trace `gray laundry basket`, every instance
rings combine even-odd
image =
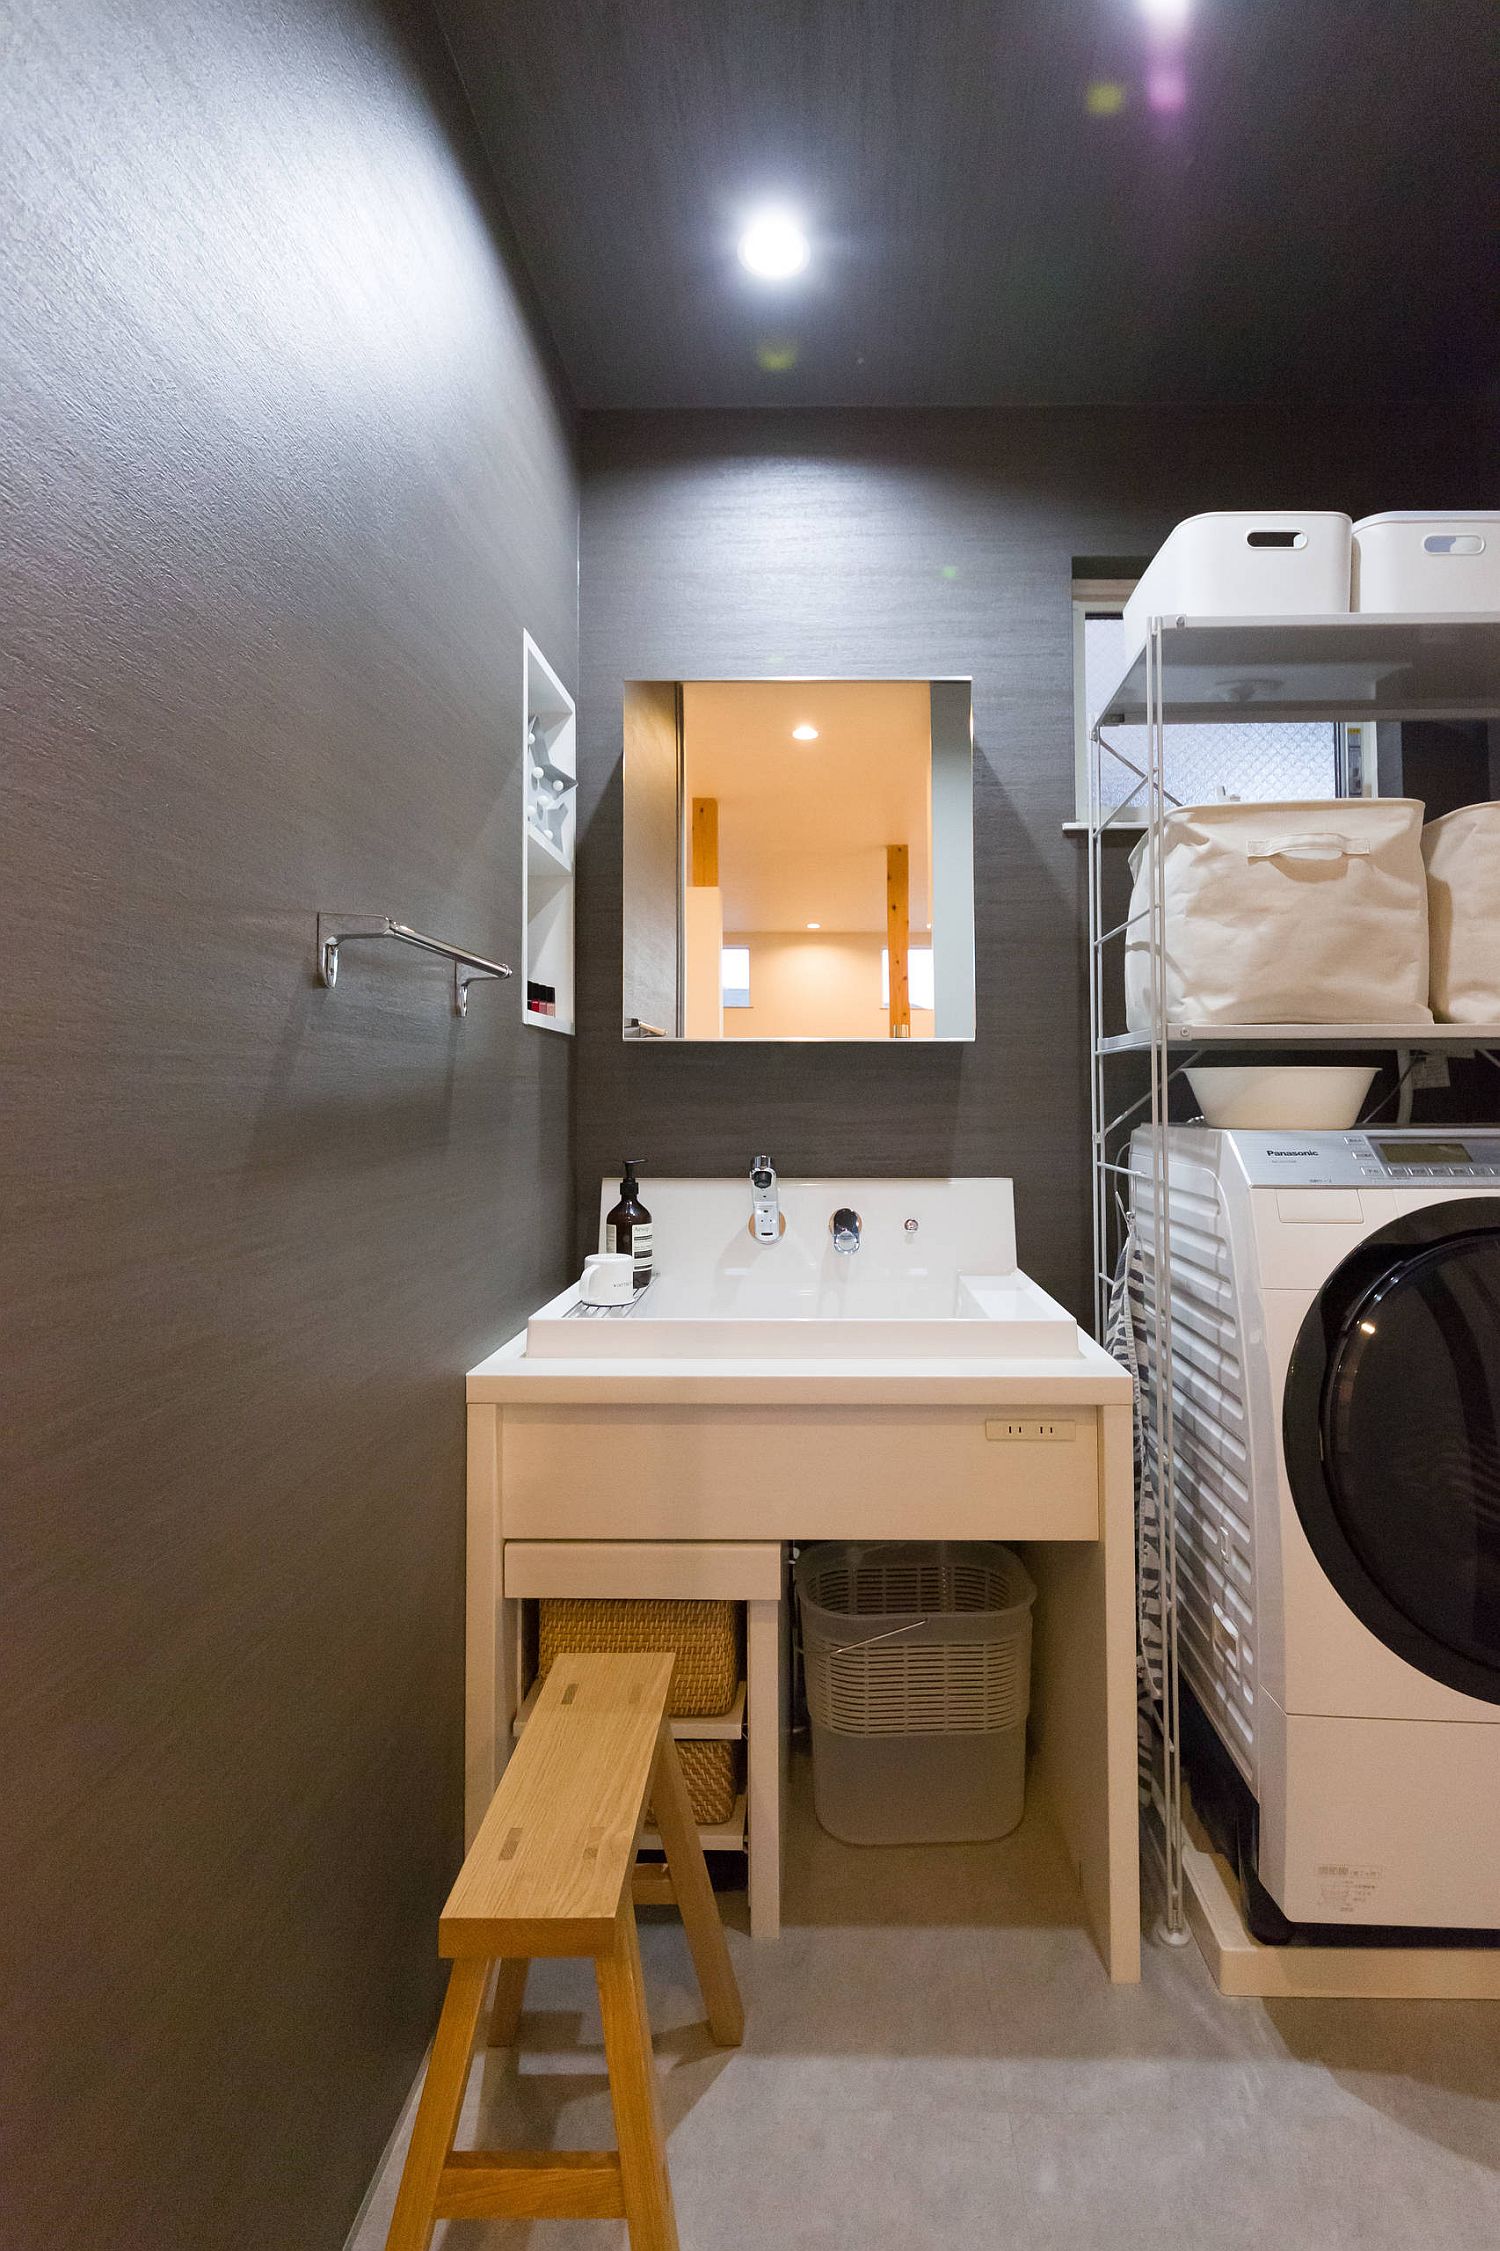
[[[819,1823],[834,1836],[855,1844],[970,1842],[1003,1837],[1022,1819],[1034,1584],[1015,1555],[996,1543],[826,1543],[806,1550],[795,1566],[813,1744],[814,1803]]]

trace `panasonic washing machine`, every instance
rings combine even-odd
[[[1248,1905],[1263,1891],[1292,1925],[1500,1930],[1500,1130],[1417,1128],[1273,1133],[1172,1127],[1168,1146],[1180,1664],[1185,1708],[1252,1816],[1237,1838]],[[1133,1136],[1131,1159],[1137,1291],[1151,1292],[1151,1129]],[[1136,1310],[1136,1350],[1145,1382],[1154,1383],[1149,1322]]]

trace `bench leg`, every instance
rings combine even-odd
[[[627,1900],[620,1910],[610,1951],[596,1959],[596,1972],[631,2251],[678,2251],[678,2241],[658,2099],[656,2075],[633,1906]]]
[[[743,2006],[670,1726],[664,1721],[659,1734],[652,1788],[652,1808],[666,1856],[671,1883],[686,1932],[711,2029],[718,2044],[737,2047],[743,2039]]]
[[[427,2251],[435,2222],[434,2209],[440,2176],[450,2154],[465,2091],[476,2032],[490,1970],[488,1959],[464,1958],[454,1962],[422,2092],[385,2251]]]
[[[517,2045],[519,2023],[522,2012],[530,1964],[525,1957],[507,1957],[498,1962],[495,1991],[488,2028],[487,2045],[490,2049],[513,2048]]]

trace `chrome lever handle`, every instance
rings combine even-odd
[[[859,1213],[848,1207],[840,1207],[832,1214],[829,1225],[835,1251],[845,1255],[852,1255],[859,1250],[862,1230],[862,1221]]]

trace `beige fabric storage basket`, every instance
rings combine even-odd
[[[1500,803],[1489,802],[1464,807],[1430,822],[1423,831],[1422,844],[1427,873],[1430,945],[1430,1000],[1439,1021],[1500,1023]]]
[[[1427,892],[1421,844],[1421,804],[1411,799],[1338,799],[1322,801],[1220,803],[1176,809],[1166,816],[1163,844],[1165,911],[1164,1007],[1167,1021],[1209,1024],[1428,1023]],[[1143,840],[1132,856],[1131,925],[1124,940],[1127,1023],[1132,1030],[1150,1028],[1150,840]]]
[[[727,1822],[733,1813],[738,1793],[738,1746],[731,1742],[679,1740],[676,1746],[694,1818],[700,1825],[711,1826]]]
[[[567,1652],[676,1652],[668,1710],[676,1717],[703,1717],[723,1715],[734,1701],[741,1675],[738,1604],[727,1600],[681,1600],[546,1598],[539,1601],[539,1674],[544,1679],[557,1655]]]

